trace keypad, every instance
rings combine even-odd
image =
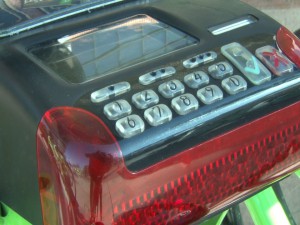
[[[199,90],[197,93],[198,98],[205,104],[211,104],[222,99],[223,99],[223,93],[221,89],[218,86],[214,85],[209,85]]]
[[[171,104],[173,109],[180,115],[185,115],[193,111],[198,109],[199,105],[199,104],[196,98],[191,94],[187,93],[188,94],[184,94],[173,99],[172,100]]]
[[[228,75],[232,75],[233,71],[233,69],[231,65],[229,63],[225,62],[220,62],[218,63],[213,65],[208,68],[209,73],[213,78],[218,79],[222,79],[226,76]]]
[[[117,100],[119,101],[115,101],[104,106],[104,113],[107,117],[108,119],[112,120],[116,120],[123,117],[128,115],[131,113],[132,109],[130,104],[125,100]]]
[[[222,47],[221,52],[229,61],[212,62],[217,58],[217,53],[212,51],[203,53],[182,62],[186,71],[179,70],[182,74],[175,77],[178,79],[170,79],[153,86],[153,83],[172,76],[177,73],[175,67],[169,66],[150,72],[139,77],[139,84],[146,85],[152,84],[150,89],[143,90],[131,95],[131,103],[136,107],[133,109],[130,103],[124,99],[116,99],[104,106],[103,111],[108,120],[115,121],[115,128],[120,137],[125,138],[129,138],[144,132],[146,125],[154,127],[158,126],[171,122],[174,117],[186,115],[203,107],[221,100],[226,96],[231,95],[236,95],[241,92],[246,91],[249,87],[249,81],[254,85],[258,85],[271,80],[271,71],[277,76],[293,72],[295,65],[275,48],[271,46],[265,46],[257,49],[255,53],[257,58],[244,47],[238,43],[232,43]],[[91,102],[98,103],[113,98],[129,91],[131,87],[129,83],[124,81],[106,87],[96,91],[91,94]],[[195,70],[191,69],[203,65],[207,63],[212,63]],[[231,63],[239,69],[233,74],[234,70]],[[142,111],[137,114],[135,114],[135,110]],[[187,88],[190,93],[185,93]],[[257,59],[258,57],[262,63]]]
[[[150,90],[147,90],[137,93],[132,96],[132,103],[139,109],[145,109],[151,106],[156,105],[159,101],[159,97],[153,90],[149,89]]]
[[[115,128],[119,135],[124,138],[129,138],[136,135],[141,133],[145,130],[145,126],[144,122],[139,115],[131,115],[129,116],[128,116],[118,120],[116,123]]]
[[[164,105],[165,104],[161,104],[152,107],[144,111],[144,117],[148,123],[152,126],[157,126],[165,123],[171,121],[172,117],[172,113],[168,106]]]
[[[191,88],[196,89],[202,86],[204,86],[208,84],[209,82],[209,78],[207,74],[205,72],[201,71],[197,71],[192,73],[191,73],[185,76],[184,79],[185,84]]]
[[[183,83],[178,80],[173,80],[166,82],[160,85],[158,89],[161,95],[166,98],[172,98],[181,94],[184,93],[185,89]]]
[[[232,76],[223,80],[221,84],[223,88],[228,94],[233,95],[238,93],[247,89],[247,81],[246,83],[245,79],[238,75],[233,75],[235,76]]]

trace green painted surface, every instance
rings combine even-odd
[[[200,225],[221,225],[223,220],[225,217],[228,211],[228,210],[225,211],[213,217],[208,220],[201,223]]]
[[[284,211],[273,190],[272,187],[269,188],[246,200],[245,202],[251,216],[255,225],[290,225],[289,221]]]
[[[1,208],[2,208],[0,212],[0,225],[33,225],[27,221],[19,215],[14,211],[4,204],[0,202]]]
[[[299,170],[294,173],[300,178],[300,170]]]

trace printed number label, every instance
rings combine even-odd
[[[180,98],[185,105],[187,106],[191,105],[191,100],[186,96],[181,96]]]
[[[136,126],[136,122],[132,119],[131,120],[128,116],[127,120],[127,124],[128,122],[129,127],[134,128]]]

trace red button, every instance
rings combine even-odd
[[[277,44],[278,46],[287,57],[299,67],[300,67],[300,41],[297,37],[296,35],[295,35],[290,31],[286,28],[282,26],[278,31],[276,36]]]

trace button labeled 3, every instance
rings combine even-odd
[[[131,115],[124,118],[120,119],[116,122],[116,129],[120,136],[124,138],[129,138],[138,134],[142,133],[145,129],[145,125],[143,120],[137,115]]]
[[[164,104],[160,104],[152,107],[148,109],[144,112],[144,117],[151,126],[157,126],[165,123],[171,121],[172,117],[172,113],[170,109],[165,105]]]

